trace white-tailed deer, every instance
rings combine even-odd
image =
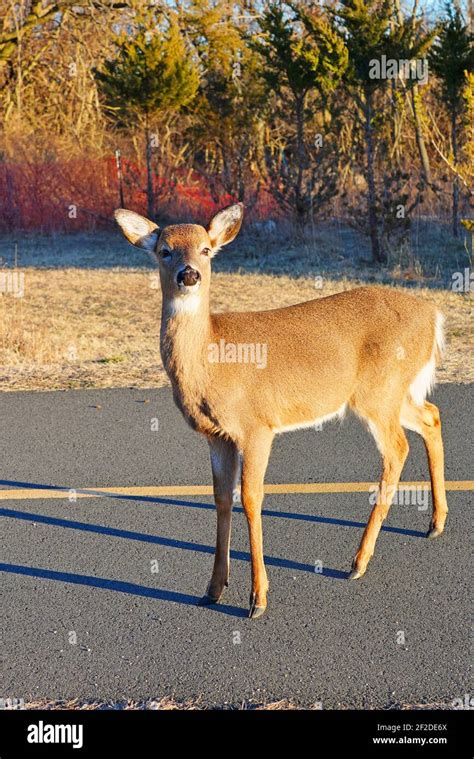
[[[131,211],[119,209],[114,215],[128,241],[154,254],[159,264],[162,291],[161,356],[172,385],[175,402],[191,426],[208,437],[217,515],[217,540],[213,572],[202,603],[217,603],[228,583],[231,516],[234,489],[241,473],[241,498],[249,529],[252,575],[250,617],[259,617],[266,609],[268,585],[263,553],[261,516],[265,473],[274,435],[340,416],[349,408],[365,421],[382,455],[383,468],[378,496],[348,578],[356,579],[364,575],[400,477],[409,448],[403,427],[419,432],[426,446],[432,486],[433,514],[428,537],[442,534],[447,516],[442,436],[438,408],[424,399],[434,383],[435,363],[442,352],[442,316],[434,306],[403,292],[379,287],[366,287],[270,311],[210,314],[209,304],[211,259],[223,245],[231,242],[239,232],[243,215],[243,204],[234,204],[217,213],[206,228],[193,224],[172,225],[159,229],[156,224]]]

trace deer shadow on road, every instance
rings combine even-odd
[[[7,518],[39,523],[47,525],[158,545],[170,548],[214,555],[214,546],[85,522],[7,508],[0,508],[0,516]],[[201,597],[169,590],[148,587],[123,581],[13,564],[0,564],[0,571],[29,576],[94,587],[188,605],[197,605]],[[153,503],[162,505],[214,510],[214,505],[210,503],[150,496],[141,496],[74,488],[76,495]],[[309,572],[325,578],[343,580],[348,578],[348,572],[326,567],[315,569],[314,565],[274,556],[265,556],[266,565],[296,571]],[[364,529],[366,523],[314,515],[264,509],[262,513],[268,517],[308,521],[310,522]],[[12,487],[59,491],[67,491],[72,489],[60,486],[21,482],[10,480],[0,480],[0,487]],[[244,609],[224,604],[220,604],[202,608],[237,617],[244,617],[248,612]],[[381,530],[413,537],[425,537],[425,533],[395,527],[385,526]],[[249,552],[232,550],[230,555],[231,559],[250,563],[250,556]],[[243,513],[243,507],[235,506],[234,511]]]

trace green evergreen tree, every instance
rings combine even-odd
[[[260,148],[263,123],[262,114],[265,102],[263,85],[258,75],[259,59],[255,52],[246,44],[240,20],[230,13],[226,4],[212,0],[190,0],[187,10],[187,27],[200,60],[203,72],[199,94],[195,104],[195,116],[192,131],[195,147],[194,165],[204,177],[215,202],[220,202],[222,191],[236,200],[244,202],[247,208],[255,204],[260,187],[256,157]]]
[[[143,131],[147,176],[147,212],[150,219],[155,215],[152,163],[152,146],[150,136],[150,121],[156,114],[178,111],[192,102],[196,95],[199,84],[199,74],[194,55],[181,32],[176,14],[170,14],[157,24],[155,17],[149,12],[139,17],[133,35],[123,31],[115,42],[116,54],[112,59],[106,61],[101,69],[95,72],[107,109],[119,128],[139,128]]]
[[[308,113],[307,104],[310,93],[317,92],[322,106],[329,95],[337,87],[347,64],[347,53],[344,43],[319,9],[308,10],[305,2],[275,3],[268,6],[258,20],[261,35],[250,43],[260,54],[263,62],[261,74],[268,86],[269,93],[290,94],[295,130],[294,150],[291,145],[279,155],[278,178],[273,174],[273,189],[278,199],[284,203],[290,202],[296,215],[297,222],[302,225],[312,207],[315,193],[312,161],[307,142],[307,124],[312,114]],[[327,201],[336,190],[327,181],[325,190],[318,199]]]
[[[375,159],[377,134],[376,121],[377,116],[375,99],[377,91],[386,88],[388,83],[387,79],[372,77],[372,62],[378,60],[389,50],[391,45],[390,30],[393,10],[391,0],[341,0],[337,14],[342,27],[341,31],[349,52],[349,65],[347,70],[346,79],[359,111],[363,123],[365,142],[368,222],[373,261],[377,263],[384,262],[386,257],[380,244],[376,178],[376,166]]]
[[[460,142],[460,132],[463,117],[466,111],[466,101],[464,95],[466,84],[466,74],[472,73],[474,69],[474,48],[472,44],[473,39],[468,26],[465,22],[459,7],[447,6],[447,17],[443,21],[439,35],[432,47],[429,60],[431,68],[441,82],[441,89],[443,101],[449,115],[450,123],[453,166],[454,171],[459,162]],[[452,188],[452,228],[454,236],[459,236],[459,184],[458,175],[454,173]]]

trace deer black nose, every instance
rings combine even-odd
[[[188,265],[186,265],[183,269],[179,270],[177,274],[177,282],[178,286],[193,286],[197,284],[200,280],[201,276],[199,272]]]

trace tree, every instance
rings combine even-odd
[[[249,207],[255,204],[260,188],[257,164],[257,154],[260,148],[262,127],[262,113],[265,102],[263,87],[258,71],[260,61],[255,53],[246,43],[239,20],[233,17],[226,4],[212,0],[191,0],[186,18],[190,36],[197,51],[203,71],[199,95],[194,105],[195,116],[192,130],[195,150],[194,164],[201,175],[205,177],[215,203],[219,202],[222,191]]]
[[[377,135],[379,158],[377,170],[382,176],[377,195],[381,197],[378,207],[380,222],[380,243],[384,253],[389,253],[395,249],[398,253],[410,248],[410,237],[412,212],[424,199],[427,188],[437,191],[438,187],[433,181],[428,151],[426,145],[424,107],[422,93],[426,92],[429,77],[427,55],[438,29],[426,25],[424,19],[417,17],[417,0],[413,0],[412,12],[406,15],[402,10],[400,0],[394,0],[394,10],[390,24],[390,31],[384,46],[387,59],[397,62],[398,74],[389,80],[389,88],[383,88],[378,94]],[[406,157],[410,152],[409,142],[414,139],[420,161],[419,174],[416,170],[416,155],[412,155],[408,166]],[[410,120],[414,134],[409,130]]]
[[[78,21],[85,11],[96,8],[103,11],[126,8],[128,3],[123,0],[55,0],[44,2],[44,0],[21,0],[16,3],[9,3],[2,21],[2,27],[0,31],[0,86],[4,83],[3,79],[8,80],[10,74],[9,69],[14,65],[14,60],[18,55],[18,49],[22,44],[29,43],[32,37],[37,36],[38,29],[54,22],[53,26],[57,30],[68,13],[75,14]]]
[[[147,178],[147,211],[149,219],[155,217],[152,163],[152,144],[150,130],[151,119],[157,114],[177,112],[192,102],[196,95],[199,83],[199,75],[195,59],[180,29],[175,13],[161,18],[158,24],[150,11],[137,19],[135,32],[131,37],[125,30],[116,41],[116,55],[111,59],[106,61],[101,69],[95,72],[107,109],[119,128],[129,129],[135,125],[141,128],[144,138]]]
[[[291,206],[296,216],[297,223],[302,227],[313,205],[315,194],[319,195],[320,205],[334,195],[336,189],[329,181],[329,177],[315,190],[315,169],[307,139],[307,131],[309,116],[307,106],[309,94],[315,91],[318,95],[320,107],[324,108],[326,99],[338,85],[347,64],[347,51],[343,42],[321,12],[315,9],[308,11],[303,3],[280,4],[275,3],[267,7],[259,19],[260,38],[249,43],[263,57],[262,76],[266,82],[270,93],[289,94],[291,100],[294,123],[294,139],[276,149],[276,156],[267,151],[267,163],[271,176],[273,192],[282,205]]]
[[[365,174],[367,185],[367,203],[368,221],[373,261],[379,263],[386,261],[386,256],[380,244],[376,180],[376,149],[377,133],[375,99],[377,91],[386,89],[388,82],[387,78],[373,76],[373,61],[380,61],[391,45],[390,32],[392,13],[391,0],[342,0],[337,14],[342,27],[341,31],[349,52],[349,62],[346,79],[350,91],[358,107],[358,112],[362,121],[364,130],[366,158]]]
[[[395,17],[393,34],[395,47],[401,60],[411,60],[425,58],[438,32],[437,25],[427,31],[424,27],[424,22],[416,16],[418,0],[414,0],[410,16],[406,17],[403,12],[400,0],[394,0]],[[405,90],[409,100],[413,121],[416,142],[421,163],[422,184],[425,186],[437,189],[433,182],[429,157],[426,145],[424,130],[423,105],[417,78],[398,81]],[[393,79],[392,84],[392,90],[396,90],[398,82]]]
[[[459,178],[457,172],[457,166],[459,162],[460,138],[459,132],[462,118],[466,111],[465,89],[466,85],[466,73],[472,73],[474,68],[474,50],[468,25],[464,23],[463,16],[458,6],[454,9],[448,5],[447,15],[443,22],[439,35],[433,45],[430,56],[430,66],[440,80],[442,97],[450,119],[451,146],[454,175],[452,185],[452,230],[455,237],[459,236]]]

